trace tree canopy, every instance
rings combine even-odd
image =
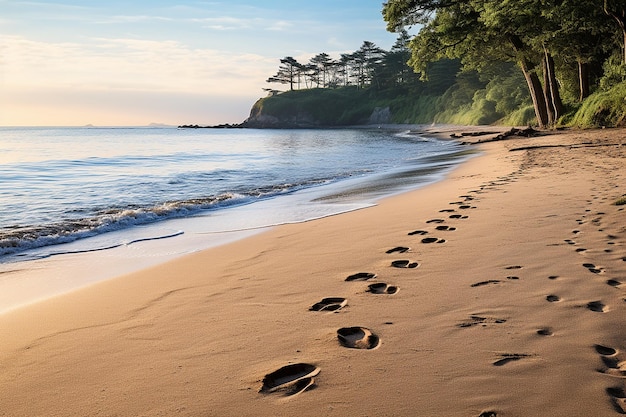
[[[355,85],[362,89],[369,86],[374,82],[380,83],[382,75],[388,73],[381,69],[388,64],[386,60],[388,53],[371,42],[365,40],[361,47],[356,51],[350,54],[342,54],[339,59],[333,59],[326,53],[320,53],[311,58],[308,63],[300,63],[292,57],[286,57],[280,60],[281,64],[276,74],[268,79],[267,82],[274,83],[289,84],[291,91],[303,88],[335,88],[333,87]],[[404,50],[408,53],[408,47]]]
[[[621,0],[555,0],[390,0],[383,4],[383,14],[388,30],[395,32],[411,26],[420,25],[419,33],[410,41],[411,57],[408,63],[426,79],[430,64],[444,58],[459,58],[464,68],[486,74],[494,62],[513,62],[519,67],[524,76],[539,126],[553,125],[563,114],[562,88],[571,88],[565,95],[581,101],[600,85],[600,78],[614,76],[613,83],[624,81],[618,74],[626,74],[626,2]],[[578,77],[577,83],[568,83],[564,81]],[[570,93],[573,86],[578,89],[578,94]],[[622,59],[616,62],[615,56]]]

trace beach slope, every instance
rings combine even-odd
[[[426,416],[457,417],[599,416],[626,415],[626,206],[614,203],[626,193],[626,129],[557,132],[530,139],[518,138],[472,145],[484,151],[435,184],[385,200],[374,207],[304,223],[282,226],[238,242],[194,254],[5,314],[0,317],[0,416]]]

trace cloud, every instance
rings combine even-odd
[[[196,18],[190,19],[191,22],[200,23],[202,27],[215,30],[235,30],[250,29],[256,26],[255,21],[257,19],[238,18],[226,16],[221,17],[201,18]]]
[[[118,38],[95,38],[90,40],[89,44],[40,42],[14,36],[4,37],[0,46],[3,52],[2,72],[6,88],[17,88],[38,86],[47,87],[116,89],[227,93],[235,95],[252,91],[260,91],[268,74],[275,70],[275,60],[252,54],[239,54],[209,49],[195,49],[178,41],[164,41]]]
[[[203,28],[215,30],[223,30],[254,31],[264,30],[273,31],[284,31],[296,28],[300,25],[283,20],[276,20],[257,17],[239,18],[227,16],[220,16],[222,17],[196,18],[190,19],[189,21],[201,24]]]
[[[109,23],[133,23],[151,21],[163,22],[174,21],[175,19],[168,17],[159,16],[143,15],[120,15],[116,16],[113,16],[105,20],[98,22],[102,24]]]
[[[276,61],[256,54],[239,54],[209,49],[193,48],[178,41],[161,41],[119,38],[93,38],[88,44],[40,42],[16,36],[0,36],[0,89],[3,93],[0,99],[0,125],[66,125],[90,123],[102,125],[138,125],[155,121],[167,123],[205,123],[209,124],[241,122],[247,115],[250,107],[257,98],[264,96],[265,79],[276,70]]]
[[[284,31],[293,27],[294,27],[294,24],[290,22],[284,21],[277,21],[273,23],[266,29],[273,31]]]

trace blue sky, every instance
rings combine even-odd
[[[163,0],[137,1],[79,1],[75,0],[33,1],[0,0],[0,126],[144,125],[151,123],[181,124],[188,123],[209,124],[242,122],[246,117],[254,101],[265,94],[261,89],[270,86],[264,81],[276,72],[281,57],[292,56],[305,63],[316,53],[325,52],[337,58],[340,53],[353,52],[366,40],[388,50],[397,36],[387,32],[381,14],[382,0],[255,1],[167,1]]]

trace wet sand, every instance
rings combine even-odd
[[[626,129],[559,132],[530,139],[516,138],[477,145],[485,154],[462,165],[441,182],[385,200],[374,207],[300,224],[281,226],[237,242],[187,256],[20,309],[0,316],[0,415],[5,416],[348,416],[608,416],[626,414],[626,207],[613,204],[626,193]]]

